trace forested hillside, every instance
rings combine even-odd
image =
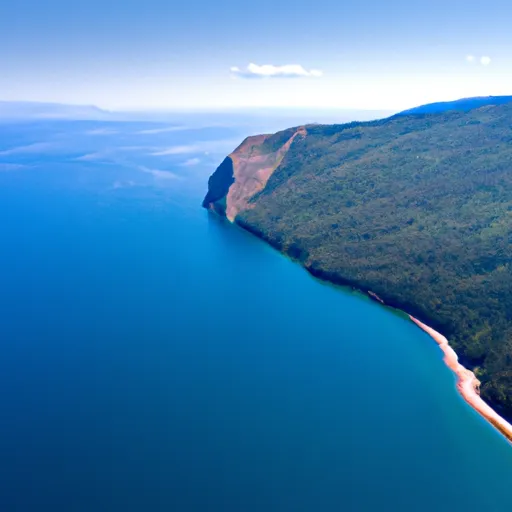
[[[489,105],[500,105],[510,103],[512,102],[512,96],[486,96],[482,97],[476,97],[459,99],[454,101],[439,102],[423,105],[401,112],[400,115],[421,114],[443,113],[454,110],[459,111],[467,111]]]
[[[290,130],[266,138],[264,143],[249,139],[228,158],[236,162],[251,160],[251,166],[270,151],[277,151],[284,140],[288,140],[287,151],[269,177],[251,193],[245,185],[245,205],[234,218],[236,222],[299,261],[314,274],[334,282],[376,292],[386,303],[412,314],[446,335],[467,366],[474,369],[482,382],[481,395],[509,419],[512,415],[512,104],[484,107],[466,112],[452,112],[423,115],[401,115],[375,122],[328,126],[314,125],[300,128],[300,134],[289,143]],[[237,178],[237,164],[233,170],[224,162],[220,169],[227,180],[224,188],[215,173],[210,182],[221,195],[208,195],[205,206],[221,212],[230,199],[228,191]]]

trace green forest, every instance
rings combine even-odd
[[[375,292],[388,304],[413,315],[446,335],[465,365],[473,369],[481,381],[481,396],[508,418],[512,416],[512,105],[484,106],[471,111],[399,116],[373,122],[326,126],[307,125],[307,136],[297,138],[279,167],[273,173],[264,190],[252,198],[250,208],[239,213],[235,221],[303,264],[312,274],[335,283]],[[283,137],[277,133],[266,145],[270,145]]]

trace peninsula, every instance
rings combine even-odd
[[[469,388],[460,379],[460,370],[447,355],[445,361],[459,376],[459,391],[469,403],[511,439],[510,425],[502,418],[512,419],[512,107],[510,97],[473,99],[422,107],[382,120],[335,125],[310,125],[293,128],[274,134],[249,137],[225,159],[211,177],[203,205],[258,236],[299,262],[314,275],[334,283],[373,293],[389,306],[405,311],[444,348],[438,335],[446,338],[458,356],[457,365],[474,375],[471,387],[481,401],[467,400]]]

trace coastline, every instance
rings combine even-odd
[[[457,378],[457,389],[465,401],[485,419],[499,431],[508,441],[512,443],[512,425],[503,418],[480,397],[479,390],[480,383],[473,372],[469,370],[459,363],[457,354],[449,344],[447,338],[424,323],[409,315],[409,318],[420,328],[432,337],[444,353],[444,362],[455,374]]]
[[[458,356],[445,337],[434,329],[423,323],[410,314],[403,310],[397,305],[389,305],[376,293],[370,290],[359,287],[356,283],[347,282],[341,283],[318,271],[313,269],[291,255],[271,239],[245,223],[227,219],[232,224],[250,233],[268,244],[283,255],[297,262],[316,279],[338,286],[350,287],[382,305],[400,311],[408,316],[410,320],[425,332],[431,336],[440,347],[444,354],[444,362],[455,374],[457,378],[456,386],[459,393],[467,403],[498,431],[505,438],[512,444],[512,425],[495,411],[491,406],[482,399],[479,393],[480,382],[474,373],[463,366],[458,360]],[[221,216],[215,209],[206,208],[220,217],[226,218],[225,214]]]

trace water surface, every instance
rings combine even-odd
[[[49,127],[3,127],[0,181],[0,338],[3,346],[0,361],[0,510],[247,511],[399,511],[464,510],[509,511],[512,480],[512,447],[463,402],[434,342],[406,319],[358,295],[323,285],[256,238],[200,209],[208,174],[223,155],[222,142],[243,135],[232,128],[217,132],[213,130],[135,144],[143,127],[123,125],[107,128],[117,133],[89,135],[90,126],[57,124]],[[190,148],[165,154],[165,146]],[[46,141],[46,148],[19,149]]]

